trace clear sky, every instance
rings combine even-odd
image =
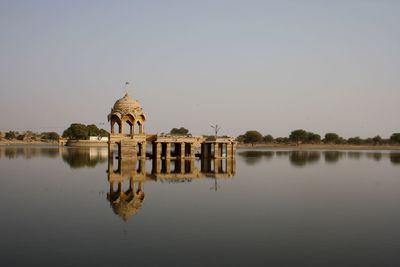
[[[34,1],[2,0],[0,7],[0,131],[10,130],[61,131],[74,122],[101,124],[107,122],[107,115],[115,101],[124,95],[124,81],[132,82],[127,91],[141,103],[147,115],[146,131],[153,133],[167,132],[174,127],[185,126],[195,134],[212,134],[211,124],[220,123],[222,134],[236,135],[251,129],[275,136],[287,136],[291,130],[301,128],[319,133],[336,132],[345,137],[357,136],[367,137],[379,134],[384,137],[400,130],[400,1],[391,0],[336,1],[298,0],[288,1],[84,1]]]

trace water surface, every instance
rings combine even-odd
[[[182,162],[160,163],[159,172],[151,161],[127,161],[120,164],[114,160],[112,164],[108,161],[107,150],[97,148],[85,149],[49,147],[0,147],[0,235],[0,266],[125,266],[130,265],[153,266],[398,266],[400,262],[398,252],[400,245],[400,193],[400,153],[386,151],[338,151],[238,150],[236,162]]]

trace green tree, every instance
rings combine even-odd
[[[307,135],[307,141],[308,143],[317,144],[321,142],[321,136],[318,134],[312,132],[308,132]]]
[[[50,140],[54,141],[58,140],[60,136],[59,135],[58,133],[54,132],[44,132],[42,133],[41,134],[41,138],[45,140]]]
[[[274,139],[272,135],[266,135],[263,137],[263,141],[266,143],[270,143],[274,142]]]
[[[16,139],[18,134],[18,132],[10,131],[5,133],[5,138],[9,140]]]
[[[88,139],[89,135],[88,134],[88,130],[86,125],[78,123],[75,123],[71,124],[69,128],[68,128],[64,131],[62,136],[65,138],[73,139],[78,140],[84,140]]]
[[[280,144],[285,144],[289,143],[289,138],[287,137],[279,137],[275,139],[275,143],[276,142]]]
[[[400,133],[393,133],[390,138],[390,141],[393,143],[400,144]]]
[[[338,144],[340,142],[340,138],[338,134],[334,133],[326,133],[323,141],[325,142],[323,143],[334,144]]]
[[[179,127],[181,128],[175,128],[171,129],[170,134],[173,135],[187,135],[189,134],[189,130],[183,127]]]
[[[307,141],[308,137],[308,132],[302,129],[300,129],[292,131],[289,137],[290,141],[298,143],[303,143]]]
[[[244,135],[244,143],[250,143],[254,144],[255,143],[262,142],[263,138],[263,136],[257,131],[253,130],[251,131],[247,131]]]
[[[244,143],[245,137],[245,135],[239,135],[236,139],[236,141],[240,143]]]
[[[363,142],[363,141],[360,137],[356,136],[356,137],[349,138],[348,141],[349,144],[357,145],[361,145]]]

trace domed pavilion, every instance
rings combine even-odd
[[[119,133],[117,134],[123,134],[127,136],[131,136],[139,134],[144,134],[144,124],[146,120],[146,117],[140,104],[138,101],[132,98],[126,93],[122,98],[117,100],[114,105],[107,119],[111,122],[111,134]],[[116,124],[118,127],[118,132],[115,131]]]

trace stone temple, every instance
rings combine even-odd
[[[236,154],[236,143],[233,137],[216,137],[218,136],[209,137],[186,135],[163,135],[149,134],[145,133],[146,116],[143,109],[138,101],[133,99],[126,93],[124,97],[116,101],[107,119],[110,123],[111,129],[108,142],[109,149],[114,151],[114,146],[117,146],[119,158],[130,157],[136,157],[158,159],[185,159],[208,158],[233,158]]]

